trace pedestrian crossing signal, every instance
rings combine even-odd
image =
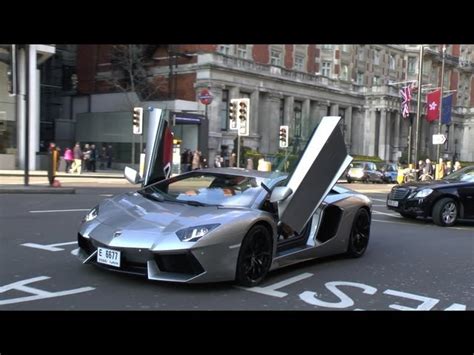
[[[238,128],[237,117],[237,113],[238,99],[232,99],[230,103],[229,104],[229,109],[230,129],[232,130],[237,130]]]
[[[288,134],[288,128],[290,128],[286,125],[282,126],[280,126],[279,135],[279,147],[282,148],[287,148],[288,146],[289,139]]]
[[[142,128],[143,124],[143,108],[141,107],[135,107],[133,110],[133,134],[141,135],[143,130]]]

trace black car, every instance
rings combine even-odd
[[[387,198],[387,207],[400,213],[403,217],[410,218],[422,217],[425,218],[432,217],[435,224],[442,226],[451,226],[455,224],[458,219],[467,219],[474,220],[474,166],[469,166],[450,174],[440,180],[412,182],[393,187]]]

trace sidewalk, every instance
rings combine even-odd
[[[124,178],[123,170],[100,170],[96,172],[84,172],[80,174],[74,173],[57,172],[56,176],[64,178],[64,177],[85,178]],[[19,176],[24,177],[24,170],[0,170],[0,176]],[[41,170],[39,171],[29,171],[29,176],[34,177],[47,177],[47,171]]]
[[[27,186],[15,184],[16,185],[0,185],[0,194],[20,194],[18,193],[25,194],[75,194],[75,189],[66,187],[57,187],[59,188],[47,186],[31,185]]]

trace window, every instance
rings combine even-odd
[[[280,102],[280,108],[279,115],[280,125],[284,125],[284,111],[285,103],[284,99],[281,99]]]
[[[417,62],[417,58],[415,57],[408,57],[408,74],[415,74],[416,72]]]
[[[374,50],[374,59],[373,57],[374,61],[374,64],[379,65],[380,63],[380,51],[378,50]]]
[[[222,93],[222,97],[220,113],[221,126],[221,130],[227,130],[229,129],[228,124],[229,126],[229,116],[228,118],[229,113],[228,109],[229,99],[229,91],[227,90],[223,90]]]
[[[247,58],[247,45],[237,45],[237,56],[240,58]]]
[[[322,44],[322,49],[329,50],[333,49],[333,45],[324,44],[323,46]]]
[[[342,65],[342,69],[340,78],[343,80],[349,80],[349,67],[346,65]]]
[[[331,74],[331,62],[322,62],[322,70],[321,72],[323,76],[325,76],[329,77]]]
[[[394,70],[395,70],[396,64],[396,59],[394,55],[392,54],[390,54],[389,61],[389,69]]]
[[[349,52],[350,48],[350,46],[348,45],[342,45],[342,51],[345,52]]]
[[[272,48],[271,51],[270,61],[271,65],[277,66],[281,66],[281,59],[282,53],[280,50]]]
[[[295,57],[294,69],[300,71],[304,71],[304,66],[305,58],[303,54],[296,54]]]
[[[372,85],[375,86],[379,85],[380,81],[380,77],[379,76],[375,76],[373,77],[373,81]]]
[[[231,49],[231,45],[227,44],[222,44],[224,45],[219,45],[218,50],[221,53],[226,55],[230,55]]]
[[[302,102],[298,101],[295,101],[294,104],[294,113],[295,131],[294,136],[297,137],[301,137],[301,127],[302,107]]]
[[[362,60],[360,61],[364,60],[364,47],[362,46],[363,47],[359,47],[358,50],[358,60]]]
[[[358,72],[356,77],[356,81],[358,85],[364,85],[364,73],[360,72]]]

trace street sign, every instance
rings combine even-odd
[[[446,136],[442,134],[434,134],[432,137],[434,146],[435,145],[440,144],[444,144],[446,140]]]
[[[204,88],[205,89],[202,89],[198,96],[199,99],[201,103],[205,105],[209,105],[212,101],[213,100],[213,96],[212,95],[208,89]]]

